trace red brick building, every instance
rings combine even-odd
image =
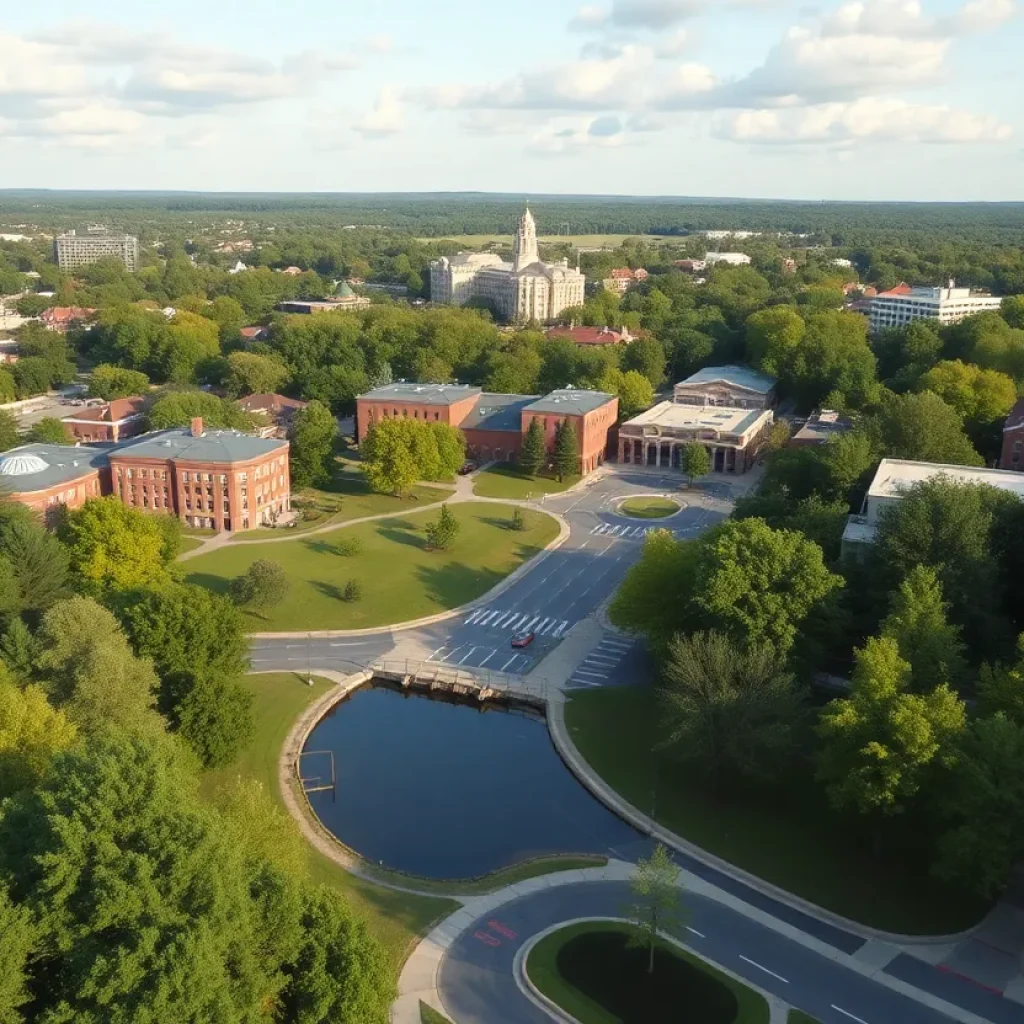
[[[242,530],[270,523],[290,507],[290,477],[287,441],[260,438],[230,430],[205,431],[199,418],[187,429],[171,429],[137,437],[108,449],[63,445],[33,444],[14,449],[0,457],[0,484],[13,498],[45,514],[60,505],[75,509],[91,498],[114,493],[124,504],[152,512],[176,515],[189,526],[212,528],[219,531]]]
[[[39,320],[50,330],[63,333],[89,319],[97,311],[93,308],[77,307],[52,307],[43,311]]]
[[[76,440],[83,442],[116,442],[138,435],[142,430],[145,420],[143,412],[144,398],[138,396],[129,398],[117,399],[103,405],[84,408],[61,420]]]
[[[382,387],[357,398],[357,436],[362,439],[375,422],[390,418],[408,418],[430,422],[443,422],[460,429],[466,437],[468,454],[482,460],[514,460],[520,451],[523,437],[533,419],[540,419],[549,448],[553,447],[556,425],[565,420],[572,422],[579,444],[581,473],[587,474],[604,462],[610,432],[614,429],[618,416],[618,398],[608,394],[571,388],[561,389],[543,397],[486,393],[478,388],[462,385],[409,384],[403,382]]]
[[[1002,452],[999,465],[1002,470],[1024,471],[1024,399],[1019,399],[1010,412],[1004,424]]]
[[[627,344],[637,339],[624,328],[617,330],[607,327],[579,326],[575,327],[555,327],[548,330],[545,335],[550,339],[566,339],[579,346],[591,347],[596,346],[601,347],[614,345]]]

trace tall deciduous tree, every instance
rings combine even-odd
[[[668,732],[668,744],[680,759],[694,763],[708,782],[724,786],[740,778],[757,782],[776,776],[794,746],[802,711],[802,700],[791,676],[770,647],[753,644],[744,649],[720,633],[700,632],[687,637],[679,636],[669,643],[668,656],[663,669],[664,686],[659,693]]]
[[[0,409],[0,451],[6,451],[23,443],[20,436],[17,422],[12,414],[6,410]]]
[[[328,408],[314,399],[295,416],[290,433],[290,459],[292,481],[297,486],[321,486],[329,482],[334,473],[334,445],[338,430],[337,422]]]
[[[982,665],[978,686],[978,705],[984,714],[995,714],[1000,713],[1018,725],[1024,726],[1024,635],[1018,639],[1017,652],[1018,656],[1015,662],[1008,664]]]
[[[918,390],[927,390],[935,393],[956,411],[966,423],[985,424],[1005,418],[1016,400],[1017,390],[1014,380],[1007,375],[956,360],[939,362],[922,376],[918,383]]]
[[[58,417],[44,417],[31,427],[26,438],[26,442],[66,445],[74,444],[75,439],[66,425]]]
[[[288,369],[279,361],[272,357],[244,351],[235,351],[228,356],[228,371],[225,383],[230,396],[237,398],[253,394],[275,393],[286,384],[290,376]]]
[[[91,396],[102,398],[108,401],[120,398],[146,394],[149,390],[149,379],[143,372],[107,364],[100,364],[95,367],[89,377],[89,392]]]
[[[28,967],[37,939],[37,931],[33,924],[29,908],[12,903],[5,888],[0,885],[0,980],[0,1024],[20,1024],[23,1019],[21,1010],[30,999]]]
[[[872,638],[856,654],[850,697],[834,701],[823,711],[818,728],[823,743],[819,758],[819,777],[825,782],[832,802],[838,808],[852,807],[862,814],[878,818],[904,812],[923,787],[931,770],[954,759],[955,745],[966,724],[965,706],[944,683],[927,695],[908,693],[911,667],[900,655],[898,644],[891,638]]]
[[[188,427],[194,418],[202,418],[205,428],[230,428],[244,430],[251,428],[253,419],[233,402],[199,390],[170,391],[155,401],[147,413],[148,424],[151,430],[161,430],[176,427]]]
[[[41,780],[54,755],[70,746],[76,735],[77,729],[62,713],[49,704],[40,686],[30,685],[22,689],[3,679],[0,671],[0,799],[33,786]]]
[[[636,371],[646,378],[655,389],[664,381],[666,362],[664,350],[659,342],[651,338],[642,338],[629,344],[621,358],[621,367],[623,371]]]
[[[981,466],[983,461],[964,432],[960,415],[938,395],[930,391],[924,391],[918,394],[891,395],[884,401],[878,413],[868,418],[867,427],[884,457],[971,466]]]
[[[672,860],[666,847],[659,843],[649,858],[638,859],[630,885],[633,903],[629,909],[630,918],[638,931],[638,941],[649,949],[648,973],[653,975],[655,963],[654,954],[660,931],[677,927],[685,921],[685,915],[682,900],[683,892],[678,883],[680,869]]]
[[[231,595],[236,604],[250,608],[262,615],[285,599],[290,586],[290,582],[282,566],[273,560],[265,559],[256,559],[243,574],[233,580],[230,589]]]
[[[558,480],[562,481],[566,476],[577,475],[580,471],[581,465],[578,440],[575,428],[572,422],[566,418],[559,425],[556,432],[553,456],[553,460]]]
[[[711,456],[706,447],[698,442],[691,442],[684,446],[682,453],[682,468],[689,478],[691,485],[696,478],[704,476],[711,472]]]
[[[947,607],[935,570],[922,564],[912,569],[893,595],[888,616],[882,623],[882,635],[896,641],[901,655],[911,666],[911,688],[917,692],[928,693],[943,683],[949,684],[955,689],[963,682],[967,667],[959,629],[947,621]]]
[[[791,306],[780,305],[767,308],[751,315],[746,322],[746,343],[747,357],[759,370],[773,377],[779,377],[787,371],[806,331],[806,326],[798,311]]]
[[[547,460],[547,453],[544,435],[540,420],[535,418],[530,421],[522,445],[519,462],[524,471],[531,476],[535,476],[541,471]]]

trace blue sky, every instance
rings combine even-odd
[[[10,6],[0,27],[0,187],[327,191],[442,190],[708,195],[826,199],[1024,199],[1024,70],[1020,64],[1024,27],[1018,0],[826,0],[817,4],[772,0],[526,0],[502,5],[456,0],[378,0],[373,6],[343,0],[256,4],[249,0],[180,0],[171,6],[92,0],[85,19],[81,0]]]

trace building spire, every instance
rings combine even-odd
[[[535,221],[527,205],[520,219],[514,241],[513,260],[513,270],[517,272],[534,263],[539,262],[539,255]]]

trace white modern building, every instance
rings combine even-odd
[[[749,265],[752,261],[751,257],[743,253],[735,252],[707,252],[704,258],[706,265],[712,265],[723,263],[732,266]]]
[[[539,256],[535,221],[528,208],[520,219],[514,240],[512,263],[506,263],[494,254],[460,253],[450,260],[445,257],[431,264],[431,300],[436,303],[462,306],[474,298],[488,300],[499,315],[509,321],[523,322],[533,320],[543,322],[554,321],[564,309],[584,304],[585,277],[578,269],[569,267],[567,259],[555,264],[542,263]]]
[[[984,484],[1010,493],[1024,501],[1024,473],[986,468],[891,459],[882,459],[865,497],[860,515],[850,515],[843,536],[843,546],[874,543],[882,510],[899,502],[908,490],[917,484],[942,476],[953,482],[964,484]]]
[[[73,230],[54,238],[54,256],[61,270],[71,270],[96,263],[100,260],[112,258],[121,260],[129,272],[135,272],[139,266],[139,246],[137,237],[129,235],[111,235],[94,233],[78,234]]]
[[[892,292],[883,292],[871,299],[868,314],[872,331],[877,332],[887,328],[903,326],[916,319],[933,319],[944,325],[957,323],[969,316],[988,311],[999,311],[1002,299],[989,295],[975,294],[968,288],[957,288],[954,281],[950,280],[947,287],[914,287],[906,291],[899,289]]]

